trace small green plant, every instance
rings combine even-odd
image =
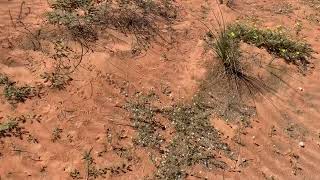
[[[37,95],[37,92],[35,88],[27,85],[26,86],[18,87],[14,84],[16,83],[11,83],[13,84],[6,85],[4,89],[4,95],[5,97],[10,103],[15,104],[20,102],[24,102],[28,99],[33,97]]]
[[[9,137],[13,137],[11,136],[18,137],[21,139],[23,134],[27,133],[28,132],[24,131],[24,128],[20,126],[20,123],[24,123],[26,122],[26,118],[23,116],[19,117],[11,118],[10,117],[4,122],[0,123],[0,138]]]
[[[112,176],[120,175],[128,172],[132,171],[132,167],[130,164],[124,163],[119,163],[119,165],[113,165],[109,167],[107,167],[99,168],[96,164],[95,160],[92,155],[92,149],[88,150],[90,151],[85,151],[83,155],[82,159],[85,163],[85,168],[86,170],[84,179],[95,179],[99,178],[103,179],[107,179],[106,175],[108,174]],[[79,171],[75,169],[75,170],[68,174],[74,179],[82,179],[82,178]]]
[[[80,173],[80,171],[76,169],[75,169],[69,173],[70,177],[73,179],[82,179]]]
[[[85,161],[86,167],[86,175],[87,175],[86,179],[93,179],[91,178],[95,179],[99,177],[99,176],[103,177],[106,173],[105,171],[102,171],[95,166],[94,158],[92,157],[91,153],[92,149],[88,150],[90,151],[85,151],[85,153],[83,155],[83,160]]]
[[[2,74],[0,74],[0,86],[4,86],[4,95],[5,97],[11,104],[15,104],[20,102],[24,102],[28,99],[38,95],[38,94],[37,90],[33,87],[27,85],[23,86],[20,87],[16,86],[16,82],[11,81],[6,75]]]
[[[27,139],[28,142],[31,143],[38,144],[39,142],[39,140],[37,138],[30,134],[28,134]]]
[[[266,48],[267,51],[281,58],[285,59],[288,63],[292,63],[298,65],[306,66],[309,62],[308,58],[310,58],[313,51],[309,45],[305,43],[292,40],[286,35],[279,31],[274,31],[269,29],[265,30],[260,29],[241,24],[236,24],[228,27],[228,35],[235,40],[241,40],[246,43],[252,44],[260,48]]]
[[[72,80],[72,78],[66,74],[62,74],[51,72],[53,73],[45,73],[42,75],[41,76],[44,80],[45,83],[49,83],[50,88],[61,90],[66,88],[66,87]]]
[[[56,127],[56,128],[53,129],[52,136],[52,140],[51,138],[52,142],[55,142],[59,140],[60,138],[61,140],[61,133],[64,131],[61,129]]]
[[[81,172],[77,169],[75,169],[69,173],[70,177],[73,179],[82,179],[80,173]]]
[[[44,83],[48,83],[49,87],[53,89],[56,89],[61,90],[65,89],[67,85],[69,85],[72,80],[73,80],[70,76],[77,68],[77,66],[81,63],[83,55],[83,52],[81,53],[80,58],[76,57],[75,54],[76,53],[72,48],[68,46],[64,39],[60,39],[54,42],[53,41],[54,47],[54,52],[51,57],[54,61],[54,68],[53,72],[50,73],[46,72],[42,74],[41,73],[41,77],[44,81]],[[79,62],[72,68],[71,64],[73,59],[79,59]]]
[[[0,73],[0,86],[6,85],[11,83],[9,79],[6,75]]]

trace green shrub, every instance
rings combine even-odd
[[[252,44],[260,48],[265,48],[268,52],[286,60],[288,63],[292,63],[298,65],[302,65],[304,66],[310,63],[308,59],[313,51],[309,45],[305,43],[292,40],[284,34],[278,31],[274,31],[269,29],[265,30],[260,29],[240,24],[229,26],[228,31],[228,35],[232,38],[236,40],[241,40],[246,43]]]
[[[25,133],[24,128],[20,126],[20,123],[24,123],[26,122],[26,118],[24,116],[20,116],[22,117],[9,118],[4,122],[0,123],[0,138],[8,137],[12,137],[13,136],[18,137],[22,139],[22,135]]]
[[[4,89],[4,95],[8,101],[9,101],[14,104],[20,102],[25,102],[26,100],[27,99],[35,96],[36,95],[36,91],[34,87],[26,86],[18,87],[14,85],[16,84],[9,84],[11,85],[6,85]]]
[[[4,93],[3,93],[5,97],[10,103],[14,104],[20,102],[25,102],[26,99],[33,97],[37,95],[37,92],[35,88],[27,85],[20,87],[16,86],[16,82],[10,80],[6,75],[2,74],[0,74],[0,85],[4,86]]]

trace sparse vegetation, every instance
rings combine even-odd
[[[52,136],[52,140],[51,138],[52,142],[55,142],[61,139],[61,134],[63,131],[63,129],[59,128],[58,129],[57,127],[53,129]]]
[[[28,99],[38,95],[37,89],[28,85],[22,86],[20,87],[16,85],[16,82],[11,81],[6,75],[0,74],[0,86],[4,86],[4,93],[3,93],[5,97],[11,104],[15,104],[20,102],[24,102]]]
[[[6,121],[0,123],[0,139],[6,137],[10,137],[14,136],[15,137],[19,137],[21,140],[23,134],[27,133],[24,129],[24,128],[20,126],[21,123],[25,123],[26,121],[25,117],[23,116],[19,117],[10,118],[12,117],[10,117],[6,119]]]
[[[180,105],[169,108],[165,108],[157,107],[152,105],[152,96],[138,97],[139,100],[126,106],[127,110],[131,111],[133,115],[132,119],[135,127],[138,131],[138,140],[151,143],[142,143],[143,146],[154,148],[157,147],[162,153],[160,163],[156,165],[158,169],[155,174],[156,179],[182,179],[188,176],[185,168],[197,164],[201,164],[208,168],[219,168],[224,169],[228,167],[227,164],[220,160],[213,154],[214,150],[217,152],[223,151],[227,157],[233,158],[231,151],[228,146],[220,140],[219,134],[211,125],[209,120],[211,115],[221,111],[215,102],[211,102],[212,97],[207,96],[211,94],[212,84],[204,83],[190,105]],[[223,24],[220,24],[220,31],[209,31],[205,38],[208,46],[216,54],[224,68],[224,75],[236,85],[236,89],[240,91],[242,86],[246,87],[251,95],[257,92],[272,91],[269,87],[258,79],[251,75],[245,70],[242,62],[240,49],[239,45],[241,40],[247,43],[251,43],[259,47],[265,47],[269,51],[280,57],[297,64],[298,60],[304,65],[308,64],[307,58],[311,56],[312,49],[306,44],[296,42],[290,40],[285,36],[276,32],[260,30],[242,29],[243,26],[236,25],[225,28]],[[228,113],[235,114],[237,112],[242,117],[235,117],[235,119],[239,119],[239,123],[247,127],[251,124],[245,119],[255,114],[255,109],[245,105],[240,105],[238,101],[234,98],[236,102],[228,104],[222,116],[234,118]],[[164,147],[160,145],[154,146],[155,142],[165,144],[166,141],[160,140],[159,136],[160,132],[165,130],[156,119],[159,115],[168,119],[173,124],[175,131],[173,139]],[[209,73],[209,81],[212,74]]]
[[[253,3],[228,0],[206,1],[144,0],[48,0],[50,10],[44,14],[45,24],[38,15],[44,11],[31,11],[32,3],[21,1],[20,10],[14,9],[9,12],[12,28],[0,23],[8,37],[0,37],[0,69],[9,75],[0,73],[0,90],[3,97],[0,101],[15,104],[28,101],[13,108],[5,103],[0,108],[0,158],[3,162],[16,161],[19,166],[9,162],[0,178],[36,178],[51,179],[49,177],[92,180],[97,179],[141,179],[178,180],[182,179],[243,178],[250,174],[257,178],[273,179],[284,177],[309,178],[304,169],[318,170],[313,166],[319,158],[306,164],[299,162],[319,155],[311,149],[320,144],[320,131],[314,139],[314,127],[309,126],[313,119],[304,122],[304,113],[306,118],[317,117],[316,85],[307,85],[318,76],[300,79],[300,74],[289,75],[291,69],[296,73],[296,66],[305,70],[312,65],[313,50],[309,44],[299,38],[318,31],[313,23],[307,23],[306,18],[317,23],[318,13],[308,6],[299,7],[299,2],[270,2],[259,0]],[[281,24],[300,40],[295,39],[279,30],[264,29],[240,23],[225,25],[224,20],[237,20],[267,25]],[[24,78],[37,84],[40,76],[42,85],[47,85],[43,94],[39,85],[26,85],[12,80]],[[286,84],[291,90],[277,94],[275,90],[280,83]],[[318,37],[313,38],[307,40],[317,48]],[[5,117],[6,113],[13,114],[28,113],[24,116]],[[280,78],[290,76],[296,80],[288,83]],[[176,4],[181,4],[181,18],[177,19],[178,13]],[[264,165],[264,169],[253,173],[257,168],[253,165]],[[274,106],[277,111],[291,111],[278,114],[270,111]],[[277,169],[274,165],[285,167],[280,175]],[[313,0],[304,0],[312,4],[320,4]],[[10,2],[10,7],[16,8],[16,2]],[[34,167],[26,168],[31,160]],[[206,54],[201,52],[205,43]],[[218,8],[219,14],[210,12]],[[28,100],[39,95],[36,101]],[[279,59],[291,64],[279,63]],[[24,45],[15,45],[22,40]],[[201,24],[207,28],[204,33]],[[149,89],[152,93],[144,94]],[[211,24],[212,19],[217,21]]]
[[[144,96],[138,95],[139,104],[134,103],[133,106],[131,101],[126,108],[134,114],[132,118],[134,124],[138,122],[140,126],[134,126],[138,131],[138,139],[143,140],[143,142],[153,142],[160,132],[166,130],[165,126],[158,125],[154,118],[156,115],[160,115],[168,119],[173,124],[175,131],[174,136],[167,146],[159,148],[160,144],[156,146],[153,144],[146,143],[141,145],[157,149],[162,154],[160,163],[157,167],[158,169],[155,174],[155,179],[181,179],[187,177],[188,173],[185,171],[187,167],[197,164],[201,164],[209,169],[214,168],[227,168],[227,164],[220,160],[213,154],[213,150],[221,151],[225,152],[226,156],[231,158],[231,151],[227,145],[221,141],[218,132],[210,125],[210,117],[213,112],[212,109],[209,109],[201,103],[195,100],[191,105],[179,105],[163,109],[152,105],[152,99],[150,99],[150,95]],[[156,140],[156,143],[161,143],[161,141]],[[151,126],[153,130],[149,130]],[[166,144],[164,140],[162,144]]]
[[[284,2],[282,3],[276,4],[274,12],[278,14],[287,14],[292,13],[294,9],[292,5],[290,3]]]
[[[0,73],[0,84],[1,86],[6,85],[11,83],[9,79],[6,75]]]
[[[188,175],[185,169],[189,166],[192,166],[196,164],[200,164],[209,169],[224,169],[228,168],[228,165],[217,157],[213,152],[217,152],[222,151],[227,157],[231,158],[231,151],[228,145],[222,142],[219,134],[210,123],[210,117],[212,112],[197,102],[195,102],[190,106],[177,106],[166,112],[166,115],[173,124],[176,131],[172,142],[167,146],[164,154],[162,155],[160,164],[156,172],[155,177],[158,179],[185,179]]]
[[[236,24],[229,27],[227,32],[230,37],[236,40],[241,40],[246,43],[252,44],[260,48],[265,48],[268,52],[273,54],[284,59],[289,63],[292,63],[296,65],[300,65],[305,66],[309,64],[309,59],[313,51],[309,45],[305,43],[292,40],[287,36],[281,32],[276,30],[269,30],[271,29],[264,30],[249,26],[241,24]]]
[[[127,1],[120,0],[108,1],[103,0],[98,3],[92,0],[54,0],[50,5],[53,10],[47,14],[48,20],[51,24],[58,25],[62,25],[68,29],[74,38],[81,40],[92,42],[98,39],[98,30],[116,30],[127,35],[133,35],[138,45],[142,48],[147,48],[151,39],[153,39],[157,36],[164,40],[163,36],[160,33],[159,23],[167,23],[176,17],[176,11],[171,0],[151,1],[143,1],[139,0]]]
[[[90,151],[85,151],[82,159],[85,163],[85,167],[86,171],[84,177],[82,177],[80,171],[76,169],[75,169],[69,173],[70,177],[74,179],[80,179],[84,178],[88,180],[100,178],[107,178],[107,175],[114,176],[124,174],[128,172],[132,171],[132,167],[130,164],[124,163],[117,163],[120,165],[114,165],[109,167],[99,168],[96,163],[95,160],[92,155],[92,149],[88,150]]]
[[[18,87],[14,84],[9,84],[11,85],[6,85],[4,89],[4,94],[6,98],[9,102],[13,104],[21,102],[25,102],[28,99],[33,97],[37,95],[37,92],[35,88],[27,85],[26,86]]]
[[[150,101],[150,100],[155,98],[155,94],[152,93],[146,96],[142,96],[138,97],[136,102],[130,102],[125,108],[131,111],[133,115],[131,119],[132,119],[133,123],[133,127],[137,129],[138,131],[138,136],[134,141],[135,143],[144,147],[160,148],[161,144],[164,140],[161,136],[159,132],[159,130],[163,130],[165,128],[161,123],[157,122],[156,115],[160,110],[156,108],[151,106]]]
[[[320,1],[318,0],[303,0],[304,3],[306,3],[313,8],[317,10],[319,10],[320,8]]]
[[[76,169],[74,169],[74,170],[69,173],[71,174],[69,174],[72,179],[81,179],[80,171]]]
[[[67,75],[56,73],[52,72],[54,73],[45,73],[41,76],[44,80],[44,83],[49,83],[49,87],[60,90],[65,89],[68,84],[69,84],[72,79],[69,75],[65,74]]]

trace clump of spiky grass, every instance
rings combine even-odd
[[[243,70],[241,66],[240,59],[240,55],[239,44],[233,39],[228,35],[225,29],[224,28],[221,32],[215,33],[213,31],[209,31],[206,35],[205,40],[207,44],[215,53],[222,62],[223,65],[225,69],[226,74],[238,76],[242,74]]]
[[[267,29],[267,30],[260,29],[241,24],[236,24],[229,27],[227,32],[229,36],[236,40],[241,40],[246,43],[252,44],[260,48],[265,48],[268,52],[286,60],[288,63],[292,63],[296,65],[301,65],[306,66],[309,62],[308,58],[310,58],[313,51],[310,46],[306,43],[292,40],[286,35],[280,31]]]
[[[254,77],[247,72],[246,72],[244,68],[244,64],[241,60],[241,54],[238,40],[233,38],[229,35],[228,30],[223,23],[219,23],[219,29],[214,31],[209,29],[205,37],[205,41],[208,46],[216,55],[218,59],[222,65],[224,69],[221,76],[227,78],[230,85],[232,85],[238,92],[241,96],[241,91],[246,88],[252,96],[256,92],[262,91],[264,85],[260,83],[258,79]]]

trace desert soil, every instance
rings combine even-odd
[[[142,179],[153,174],[156,168],[150,158],[150,149],[135,146],[132,140],[138,133],[131,126],[130,113],[121,107],[138,91],[143,92],[155,91],[165,105],[190,102],[209,69],[207,65],[208,56],[205,52],[203,39],[206,29],[200,21],[208,23],[214,18],[212,12],[217,12],[218,6],[215,0],[180,0],[176,2],[179,8],[179,16],[172,26],[175,32],[175,44],[168,46],[153,45],[143,56],[134,58],[130,56],[130,40],[125,36],[116,32],[111,32],[98,40],[94,46],[94,51],[85,55],[81,64],[73,74],[71,83],[63,90],[52,89],[46,86],[40,76],[52,67],[48,53],[34,49],[26,29],[20,26],[14,27],[9,14],[14,18],[18,16],[23,6],[22,16],[26,16],[23,20],[30,30],[43,28],[44,14],[49,8],[46,0],[25,0],[25,5],[21,6],[22,0],[0,0],[0,73],[5,74],[20,85],[25,84],[42,87],[40,95],[13,106],[1,94],[0,101],[0,122],[4,122],[9,117],[25,116],[27,120],[23,125],[26,132],[22,139],[15,137],[0,138],[0,179],[47,179],[72,179],[70,173],[76,169],[81,173],[82,178],[86,178],[86,165],[83,159],[83,153],[90,150],[97,166],[121,166],[123,159],[111,150],[99,155],[105,147],[107,136],[121,136],[119,142],[112,142],[115,146],[126,147],[134,151],[133,156],[134,165],[129,170],[116,174],[107,174],[106,179]],[[238,154],[235,160],[226,160],[229,169],[206,169],[198,164],[187,168],[193,175],[187,179],[244,179],[315,180],[320,179],[320,66],[318,53],[313,53],[311,68],[303,75],[294,66],[283,64],[290,69],[283,77],[288,85],[277,82],[277,94],[268,94],[255,100],[256,115],[250,119],[250,126],[244,127],[234,122],[230,122],[218,117],[212,117],[212,123],[234,152]],[[320,7],[310,5],[318,1],[290,0],[234,0],[230,7],[223,5],[219,6],[227,23],[232,23],[239,20],[248,22],[263,28],[273,28],[280,27],[310,44],[315,52],[320,52]],[[272,59],[271,55],[262,50],[249,46],[243,48],[247,55],[255,53],[261,58]],[[302,29],[299,35],[294,34],[297,22],[302,23]],[[54,130],[61,130],[59,138],[53,142]]]

